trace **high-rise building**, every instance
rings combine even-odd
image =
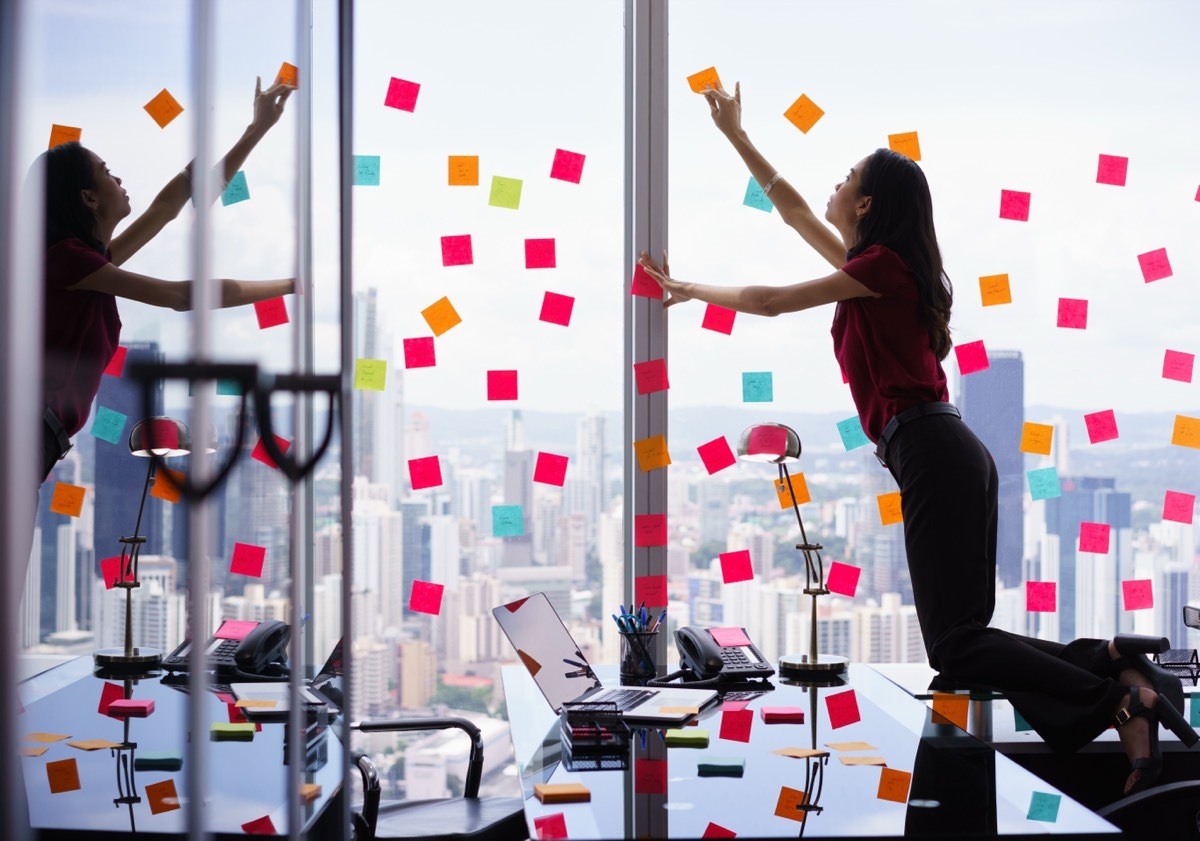
[[[597,412],[591,412],[578,419],[576,426],[576,455],[564,487],[566,513],[581,513],[585,516],[587,545],[595,547],[597,529],[601,512],[605,510],[607,503],[605,476],[605,417]]]
[[[75,622],[76,611],[73,603],[65,600],[64,591],[73,590],[75,584],[78,519],[67,515],[56,513],[50,510],[54,487],[57,482],[80,485],[81,466],[79,454],[73,450],[55,465],[39,493],[37,528],[40,580],[37,591],[41,602],[36,611],[39,621],[39,640]],[[93,507],[95,495],[89,488],[84,497],[84,508]],[[60,558],[58,549],[69,546],[71,551]],[[65,614],[60,617],[60,606]]]
[[[429,528],[424,521],[429,509],[426,502],[402,502],[399,507],[402,520],[402,542],[399,560],[402,572],[401,581],[403,594],[412,593],[413,580],[429,581],[431,558],[430,551]],[[407,598],[403,600],[404,607],[404,617],[409,618],[421,615],[410,611]],[[392,558],[388,562],[394,564],[397,559]]]
[[[407,481],[407,470],[397,478],[395,450],[399,442],[394,435],[398,421],[403,429],[403,410],[396,412],[395,395],[402,395],[401,369],[389,365],[385,380],[387,388],[383,391],[362,388],[354,390],[353,400],[354,446],[353,467],[355,476],[366,476],[370,481],[391,486],[400,478]],[[373,287],[354,293],[354,345],[357,359],[391,361],[391,341],[379,300],[378,290]]]
[[[514,450],[505,451],[504,486],[504,505],[520,505],[524,520],[523,533],[518,536],[507,536],[503,538],[505,544],[503,565],[507,567],[527,566],[533,563],[533,536],[532,532],[533,506],[533,485],[534,453],[526,449]],[[520,424],[519,412],[514,412],[513,427]],[[510,434],[510,438],[519,443],[523,437]]]
[[[41,641],[43,634],[41,623],[41,586],[42,544],[40,526],[34,529],[34,538],[27,569],[25,586],[19,609],[19,632],[21,636],[19,643],[22,650],[33,647]]]

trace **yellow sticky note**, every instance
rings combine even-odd
[[[321,785],[313,783],[301,783],[299,790],[299,794],[302,802],[309,803],[319,797],[322,791]]]
[[[773,754],[794,758],[821,757],[829,755],[826,751],[807,748],[790,747],[772,751]]]
[[[51,132],[48,147],[51,149],[59,145],[70,142],[77,142],[81,140],[82,128],[52,124]]]
[[[383,391],[385,387],[387,362],[385,360],[360,358],[355,361],[354,389],[359,389]]]
[[[173,779],[169,778],[159,782],[146,785],[144,789],[151,814],[155,815],[181,808],[175,784]]]
[[[916,131],[888,135],[889,148],[894,151],[904,155],[915,161],[921,161],[921,156],[919,144],[918,133]]]
[[[433,304],[420,312],[435,336],[440,336],[461,322],[461,318],[447,297],[444,296]]]
[[[692,91],[699,93],[705,93],[706,85],[719,90],[722,86],[717,72],[715,67],[710,67],[686,77]]]
[[[912,773],[884,767],[881,772],[879,786],[877,795],[878,799],[892,801],[900,803],[907,803]]]
[[[943,717],[963,730],[967,730],[968,720],[968,708],[969,696],[963,694],[947,693],[933,693],[933,712]]]
[[[48,751],[49,747],[37,747],[23,746],[18,749],[19,755],[29,757],[36,757],[40,756]]]
[[[80,517],[86,488],[56,481],[50,507],[51,512],[74,517]]]
[[[878,495],[877,500],[881,522],[882,525],[888,525],[902,522],[901,496],[899,491]]]
[[[143,107],[161,128],[164,128],[185,110],[165,88]]]
[[[91,740],[75,741],[67,742],[68,746],[87,751],[91,751],[103,749],[120,747],[120,743],[102,739]]]
[[[786,118],[804,133],[808,132],[823,115],[824,111],[815,104],[806,94],[802,94],[783,114]]]
[[[50,792],[55,794],[79,790],[81,787],[76,760],[73,758],[47,763],[46,772],[49,783]]]
[[[174,503],[178,503],[181,498],[181,487],[185,476],[184,472],[171,470],[165,467],[160,469],[156,475],[150,491],[150,496]],[[170,474],[169,477],[163,474]],[[170,480],[174,478],[174,483]]]
[[[1021,452],[1044,455],[1050,455],[1053,435],[1053,425],[1024,422],[1022,429],[1022,436],[1019,448]]]
[[[27,741],[31,741],[43,743],[51,743],[64,740],[71,738],[71,736],[66,734],[61,734],[43,733],[39,732],[29,734],[22,738]]]
[[[792,508],[793,496],[797,505],[809,502],[811,498],[803,473],[789,474],[786,484],[783,480],[776,480],[774,484],[781,509]]]
[[[235,706],[238,708],[275,708],[277,705],[277,701],[272,699],[241,699],[236,702]]]
[[[1200,449],[1200,419],[1181,415],[1176,415],[1171,443],[1177,445]]]
[[[885,766],[886,762],[883,756],[839,756],[841,763],[847,766]]]
[[[448,185],[453,186],[479,186],[479,156],[471,156],[449,155],[448,160]]]
[[[298,67],[285,61],[282,64],[272,85],[285,84],[294,87],[298,87]]]
[[[641,471],[645,472],[670,465],[671,461],[667,447],[667,443],[664,435],[659,435],[633,442],[634,447]]]
[[[696,714],[700,711],[698,707],[690,706],[664,706],[659,708],[660,713],[665,714]]]
[[[851,742],[826,743],[826,747],[834,750],[847,752],[852,751],[877,750],[875,746],[863,741],[853,741]]]
[[[979,277],[981,300],[983,306],[990,306],[1008,304],[1012,303],[1011,292],[1008,273],[993,275]]]

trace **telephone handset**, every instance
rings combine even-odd
[[[286,649],[290,636],[290,626],[282,621],[268,620],[257,623],[245,623],[226,620],[217,630],[205,646],[206,659],[218,674],[236,677],[242,680],[281,680],[287,678]],[[185,672],[189,670],[190,640],[186,640],[162,661],[162,667],[168,671]]]
[[[738,682],[758,678],[766,678],[774,675],[775,670],[746,636],[744,629],[713,629],[690,627],[682,627],[674,633],[681,660],[681,670],[692,673],[696,680],[728,682]]]

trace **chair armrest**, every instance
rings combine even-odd
[[[356,722],[349,724],[350,728],[364,732],[391,732],[436,730],[457,728],[465,732],[471,740],[467,777],[464,783],[464,797],[477,798],[481,781],[484,758],[482,734],[478,727],[472,722],[460,717],[425,717],[406,719],[390,719]]]

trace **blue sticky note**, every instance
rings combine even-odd
[[[511,537],[524,535],[523,505],[501,505],[492,507],[493,535],[499,537]]]
[[[232,380],[224,379],[222,380],[217,380],[216,391],[217,395],[226,395],[239,396],[243,393],[241,383],[237,380]]]
[[[1019,712],[1014,709],[1014,722],[1015,730],[1019,732],[1034,730],[1032,726]]]
[[[127,419],[126,415],[106,407],[98,407],[90,431],[94,437],[113,444],[119,444]]]
[[[773,204],[769,198],[763,191],[761,187],[753,177],[750,177],[743,201],[744,205],[770,213],[773,209]]]
[[[863,446],[869,445],[870,441],[863,430],[858,416],[853,416],[836,424],[844,446],[847,451]]]
[[[240,170],[231,178],[221,196],[222,206],[226,206],[243,201],[248,200],[250,196],[244,171]]]
[[[743,372],[742,377],[743,402],[773,402],[773,377],[771,372]]]
[[[1189,723],[1194,727],[1200,727],[1200,703],[1198,703],[1198,695],[1192,694],[1188,700],[1189,710]]]
[[[1032,470],[1027,472],[1031,495],[1034,501],[1061,496],[1061,489],[1055,466]]]
[[[1062,795],[1034,791],[1032,797],[1027,817],[1027,819],[1048,822],[1056,822]]]
[[[380,186],[380,156],[354,155],[354,177],[353,184],[363,186]]]

